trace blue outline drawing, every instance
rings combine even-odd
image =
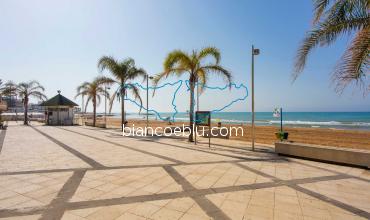
[[[204,87],[208,89],[216,90],[220,90],[222,91],[227,89],[231,87],[233,87],[236,89],[245,89],[246,93],[245,97],[235,99],[221,108],[217,109],[211,110],[211,112],[220,112],[227,108],[228,108],[237,102],[246,100],[248,96],[248,88],[243,84],[242,83],[238,85],[234,83],[230,83],[230,84],[223,86],[225,87],[213,86],[209,86],[205,85]],[[149,86],[148,89],[150,89],[155,90],[163,88],[167,86],[174,86],[178,84],[177,88],[173,94],[172,101],[171,103],[175,111],[174,112],[170,117],[170,121],[174,122],[175,121],[175,117],[178,113],[177,105],[175,103],[178,92],[182,86],[184,81],[184,80],[178,80],[177,82],[171,83],[166,83],[160,86],[156,87]],[[158,111],[157,111],[153,109],[148,109],[148,112],[152,112],[153,113],[160,119],[164,121],[168,121],[168,118],[163,118]],[[126,97],[124,100],[127,100],[134,104],[140,108],[141,107],[145,110],[147,110],[146,107],[142,106],[134,100]],[[137,86],[144,90],[147,90],[147,87],[145,87],[138,83],[133,84]],[[189,81],[190,80],[185,80],[185,85],[186,85],[188,91],[190,90]],[[196,103],[194,99],[195,106],[196,106]]]

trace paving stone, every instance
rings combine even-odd
[[[195,146],[181,139],[146,139],[122,137],[119,131],[82,127],[60,127],[42,126],[36,123],[31,127],[10,122],[0,154],[0,219],[42,219],[46,216],[58,219],[178,219],[349,219],[370,219],[370,174],[368,170],[297,159],[289,159],[271,154],[238,149],[245,144],[230,140],[213,140],[217,143],[230,146],[215,145],[212,150],[201,144]]]

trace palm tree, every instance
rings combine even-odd
[[[369,53],[370,49],[370,0],[314,0],[314,13],[313,26],[312,30],[307,33],[298,51],[295,63],[295,69],[293,74],[294,80],[302,72],[305,66],[307,58],[310,53],[315,47],[322,46],[327,46],[333,43],[336,39],[342,35],[351,34],[355,34],[353,39],[335,68],[333,74],[333,81],[336,83],[336,92],[342,92],[346,86],[353,82],[359,83],[360,87],[364,85],[364,80],[369,74],[370,57]],[[368,89],[370,91],[370,83]]]
[[[2,79],[0,79],[0,99],[3,95],[4,97],[4,91],[6,88],[3,82],[2,83]]]
[[[227,83],[231,84],[231,73],[220,65],[220,61],[221,57],[220,52],[217,48],[213,47],[205,47],[199,51],[193,50],[191,54],[185,52],[180,50],[175,50],[169,53],[166,58],[164,62],[164,71],[160,73],[154,77],[154,85],[156,86],[162,78],[166,78],[171,75],[175,75],[180,76],[184,74],[189,74],[190,98],[190,109],[189,113],[190,125],[191,131],[189,137],[189,141],[193,141],[193,137],[194,111],[194,89],[197,82],[199,82],[200,88],[200,92],[204,92],[203,91],[208,80],[210,74],[213,73],[223,76]],[[208,58],[213,58],[215,62],[205,62]]]
[[[4,96],[8,97],[15,96],[16,94],[16,89],[17,85],[14,82],[10,81],[9,81],[4,84],[0,78],[0,97]]]
[[[6,93],[7,88],[4,84],[0,78],[0,101],[1,101],[3,96],[7,96],[7,91]]]
[[[87,98],[85,106],[85,110],[90,101],[92,101],[93,107],[93,125],[95,128],[96,122],[96,109],[97,105],[99,105],[101,100],[101,96],[109,98],[109,93],[105,90],[104,85],[107,84],[111,83],[110,79],[109,79],[105,77],[97,77],[91,82],[85,82],[81,84],[81,85],[77,87],[77,95],[74,97],[76,98],[79,96],[86,96]]]
[[[0,102],[2,102],[2,97],[8,97],[9,99],[9,103],[7,103],[7,107],[9,108],[10,107],[12,103],[11,104],[12,99],[11,101],[12,96],[16,96],[16,88],[17,86],[14,82],[10,81],[6,82],[8,83],[3,84],[2,80],[0,78]],[[0,116],[0,123],[2,119],[1,118],[1,113]]]
[[[2,101],[3,96],[7,97],[11,97],[14,93],[15,86],[11,87],[10,85],[10,81],[4,84],[0,78],[0,104],[2,104],[3,100]],[[0,123],[2,122],[1,113],[1,108],[0,111]]]
[[[40,85],[40,83],[36,81],[31,81],[27,82],[22,82],[18,84],[16,89],[18,94],[22,99],[22,100],[24,107],[24,125],[28,125],[28,106],[29,100],[32,96],[40,100],[42,100],[46,99],[46,97],[43,92],[45,91],[44,87]]]
[[[141,111],[142,101],[140,96],[138,87],[131,81],[139,77],[143,77],[145,79],[147,75],[144,69],[135,67],[135,61],[131,58],[124,59],[123,61],[118,61],[111,57],[107,56],[103,56],[98,63],[98,68],[102,71],[106,69],[110,71],[114,79],[112,79],[115,83],[119,85],[119,87],[117,91],[113,93],[110,99],[110,103],[109,112],[111,112],[112,107],[114,99],[117,97],[118,100],[121,101],[121,125],[125,124],[126,119],[125,118],[125,110],[124,99],[126,95],[130,89],[133,95],[136,100],[139,100],[140,104],[140,109]],[[123,129],[123,127],[120,128]]]

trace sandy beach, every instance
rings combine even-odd
[[[303,128],[285,127],[284,130],[289,133],[289,141],[313,144],[331,146],[355,148],[356,149],[365,149],[370,150],[370,131],[329,129],[327,128]],[[256,126],[256,143],[269,144],[273,145],[276,140],[277,140],[274,133],[280,130],[278,127],[270,126]],[[251,126],[247,126],[242,126],[244,135],[240,136],[231,135],[230,139],[251,142]],[[120,119],[116,118],[107,118],[107,127],[113,127],[118,128],[120,125]],[[146,120],[132,120],[134,119],[128,121],[128,126],[142,127],[146,126]],[[148,125],[154,128],[159,126],[164,127],[169,126],[167,122],[151,120]],[[233,126],[237,127],[241,125],[223,124],[224,127]],[[103,118],[98,118],[97,123],[104,123]],[[182,126],[183,122],[176,122],[175,125]],[[185,125],[189,125],[186,122]],[[216,127],[216,124],[212,125]]]

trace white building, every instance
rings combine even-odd
[[[60,94],[59,90],[57,95],[50,99],[40,104],[40,106],[44,106],[45,108],[45,118],[46,122],[44,122],[48,125],[73,125],[74,111],[74,107],[78,105],[72,101],[65,97]]]

